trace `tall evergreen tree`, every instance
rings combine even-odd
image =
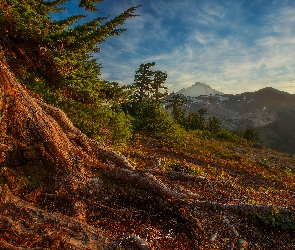
[[[135,73],[134,83],[133,83],[130,88],[134,90],[133,99],[134,102],[141,102],[146,99],[153,99],[157,101],[157,102],[161,100],[165,97],[167,96],[167,91],[161,93],[161,89],[167,90],[167,87],[163,85],[167,78],[167,76],[166,72],[163,72],[159,70],[154,71],[150,69],[153,66],[155,66],[155,62],[151,63],[141,64],[139,68]]]
[[[158,70],[154,72],[154,78],[151,85],[152,85],[152,89],[153,95],[152,97],[158,102],[159,101],[166,97],[168,93],[166,91],[163,93],[159,90],[163,89],[167,90],[167,87],[163,85],[167,78],[167,73],[159,70]]]
[[[65,17],[64,6],[69,0],[46,1],[42,0],[2,0],[0,4],[0,44],[2,53],[18,80],[25,84],[28,88],[42,96],[46,102],[54,105],[63,109],[78,128],[92,138],[110,137],[109,118],[114,116],[114,111],[105,106],[99,106],[105,102],[115,105],[129,97],[127,92],[117,85],[100,79],[101,64],[92,58],[93,53],[99,52],[99,44],[109,37],[122,34],[126,29],[117,28],[127,19],[136,16],[134,12],[139,6],[130,8],[111,20],[106,17],[98,17],[90,21],[84,21],[85,15],[68,16],[61,20],[55,20],[51,17],[51,13],[62,13]],[[80,6],[92,11],[96,9],[94,3],[102,2],[102,0],[81,0]],[[119,110],[118,117],[126,120],[117,124],[125,124],[129,119],[127,115],[125,119]]]
[[[195,130],[199,129],[200,125],[199,127],[200,118],[199,120],[199,115],[197,113],[190,111],[187,118],[186,127],[187,130]]]
[[[139,6],[130,8],[118,16],[110,20],[106,17],[99,17],[87,22],[83,22],[84,15],[80,15],[70,16],[62,20],[53,20],[49,14],[56,12],[65,13],[63,7],[67,0],[57,0],[52,2],[40,0],[3,0],[0,4],[0,44],[6,58],[7,63],[13,68],[16,75],[20,80],[35,89],[42,83],[51,89],[57,90],[64,96],[82,102],[93,103],[100,99],[101,90],[107,85],[101,83],[99,78],[100,74],[100,64],[91,58],[91,53],[98,52],[100,43],[104,41],[107,37],[121,34],[126,30],[118,28],[127,19],[135,16],[134,12]],[[102,2],[102,0],[81,0],[80,6],[90,10],[95,10],[94,2]],[[78,20],[83,24],[77,24]]]
[[[134,82],[132,86],[130,87],[134,89],[134,93],[133,98],[135,102],[141,102],[145,99],[148,99],[150,96],[153,71],[149,68],[155,65],[155,61],[151,63],[141,64],[139,68],[135,73]]]
[[[251,128],[247,128],[243,133],[243,138],[249,141],[254,142],[258,142],[259,140],[259,135],[257,131],[255,129]]]
[[[221,121],[219,119],[214,116],[213,116],[209,118],[206,125],[206,130],[207,130],[211,133],[215,135],[221,130]]]
[[[207,109],[203,109],[203,108],[198,111],[199,118],[198,129],[203,130],[206,128],[206,120],[205,116],[207,113]]]
[[[168,100],[168,105],[167,103],[166,108],[172,108],[172,115],[175,122],[180,124],[181,125],[185,126],[186,122],[186,115],[185,110],[183,107],[187,102],[187,101],[186,97],[180,94],[174,94],[170,100]]]

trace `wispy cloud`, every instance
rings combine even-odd
[[[294,73],[295,43],[295,5],[288,1],[273,1],[272,4],[267,4],[263,1],[258,1],[251,4],[246,2],[209,0],[197,1],[192,0],[174,1],[160,0],[156,1],[146,0],[138,11],[140,16],[126,22],[125,27],[129,30],[119,37],[111,38],[101,45],[101,52],[98,56],[104,67],[102,71],[102,77],[125,84],[132,83],[135,71],[141,63],[155,61],[157,69],[167,72],[168,76],[167,83],[171,91],[187,87],[198,81],[204,82],[225,93],[237,93],[245,91],[253,91],[268,86],[272,86],[295,94],[295,77]],[[140,0],[129,1],[125,0],[111,11],[115,15],[132,5],[142,4]]]

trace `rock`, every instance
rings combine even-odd
[[[211,235],[210,240],[211,241],[213,242],[216,241],[219,236],[216,232],[215,234]]]
[[[246,248],[248,245],[248,243],[245,239],[241,238],[239,239],[238,240],[239,246],[241,250]]]
[[[150,250],[151,248],[149,247],[147,242],[142,239],[138,236],[134,234],[127,234],[127,237],[123,240],[130,243],[136,247],[137,249],[142,250]]]

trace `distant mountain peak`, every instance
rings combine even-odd
[[[277,89],[272,87],[265,87],[255,92],[270,92],[274,93],[285,94],[290,95],[290,93],[283,91]]]
[[[178,91],[177,94],[182,94],[186,96],[195,97],[202,95],[213,95],[217,94],[222,95],[223,93],[216,90],[212,88],[208,85],[204,83],[198,82],[197,82],[191,86],[187,88],[184,88]]]

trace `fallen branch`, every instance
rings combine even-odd
[[[108,169],[102,168],[104,169],[98,169],[106,176],[111,179],[116,180],[122,183],[129,184],[133,187],[143,189],[149,191],[151,191],[156,194],[159,195],[167,197],[182,198],[186,198],[187,196],[188,195],[178,193],[166,187],[166,185],[159,180],[154,177],[151,173],[147,173],[142,171],[138,171],[134,170],[117,168],[113,167],[109,167]]]
[[[223,216],[224,218],[224,222],[227,226],[233,233],[235,237],[240,237],[240,235],[236,229],[235,228],[225,216]]]

